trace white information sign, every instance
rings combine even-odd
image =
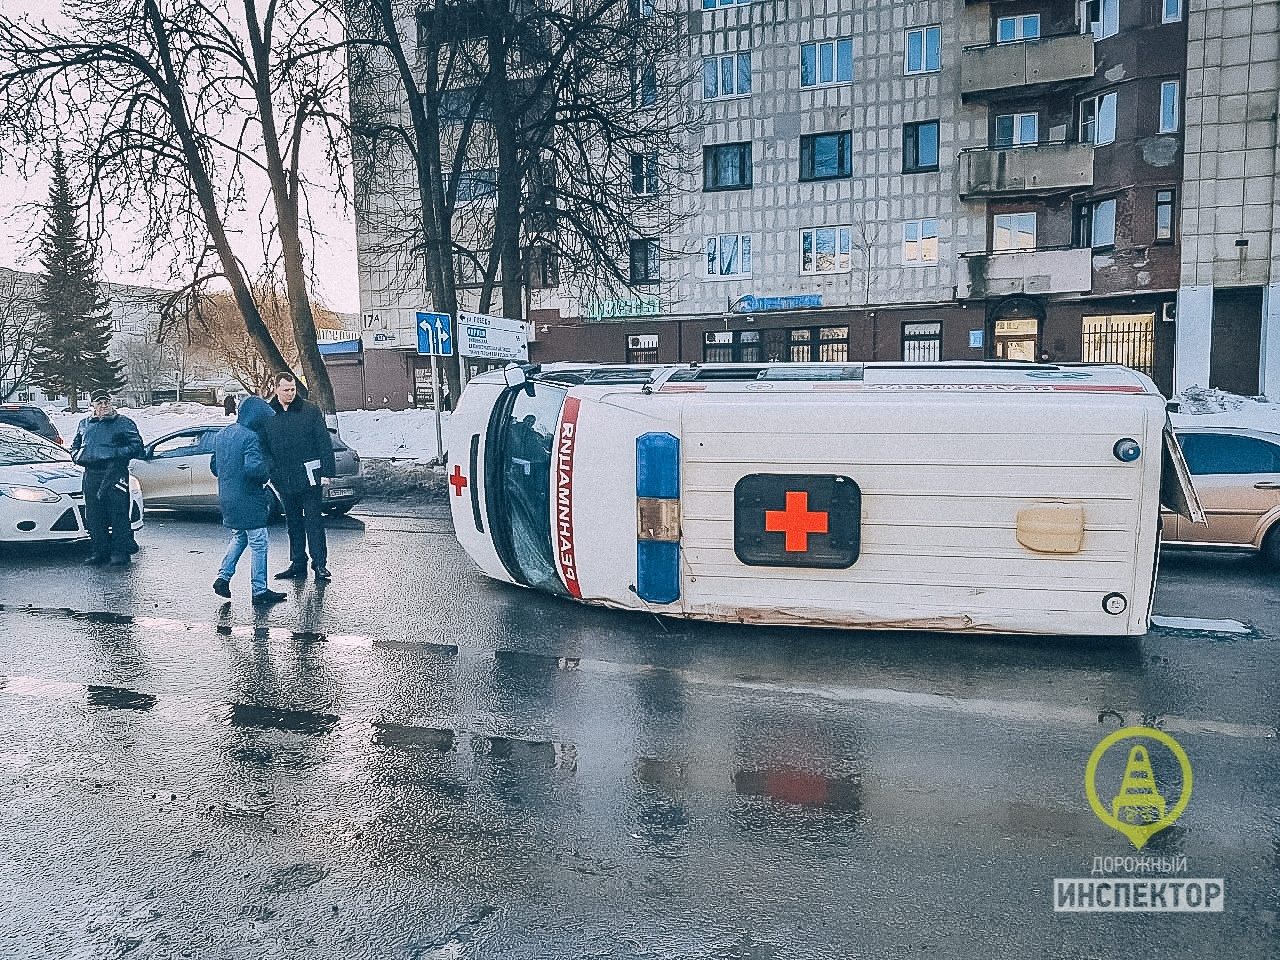
[[[528,326],[524,321],[473,313],[459,312],[457,328],[459,355],[491,360],[528,361]]]

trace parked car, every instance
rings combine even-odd
[[[161,437],[147,445],[145,458],[133,463],[133,472],[141,484],[144,499],[148,509],[191,510],[218,510],[217,479],[211,472],[209,466],[217,434],[227,424],[211,424],[178,431]],[[360,501],[363,491],[360,459],[357,453],[340,439],[332,428],[330,434],[334,449],[337,477],[322,479],[325,511],[332,514],[344,514]],[[278,498],[273,498],[272,516],[275,520],[283,512]]]
[[[72,462],[70,455],[63,447],[31,432],[5,424],[0,424],[0,542],[25,542],[81,540],[87,537],[82,489],[82,468]],[[135,478],[130,479],[131,502],[130,517],[132,529],[137,530],[143,526],[143,502],[140,486]]]
[[[27,430],[55,443],[62,444],[63,440],[57,428],[42,408],[27,404],[2,404],[0,408],[0,424],[7,424]]]
[[[1167,511],[1162,512],[1162,540],[1167,545],[1242,549],[1260,552],[1272,565],[1280,566],[1280,434],[1256,429],[1206,426],[1174,428],[1208,522],[1200,526]]]

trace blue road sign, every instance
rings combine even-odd
[[[443,314],[418,312],[416,316],[417,324],[417,353],[423,355],[452,356],[454,351],[450,328],[451,324],[449,315]]]

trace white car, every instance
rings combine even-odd
[[[85,523],[81,467],[73,463],[69,453],[62,447],[23,429],[0,424],[0,542],[74,541],[86,538],[88,533]],[[135,532],[143,526],[143,505],[141,489],[136,479],[130,476],[130,523]]]

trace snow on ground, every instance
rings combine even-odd
[[[1174,426],[1212,426],[1245,427],[1269,431],[1280,434],[1280,404],[1263,398],[1253,398],[1236,395],[1218,389],[1193,386],[1175,396],[1172,401],[1177,404],[1177,412],[1170,415]]]
[[[343,440],[365,458],[391,458],[427,461],[435,458],[437,448],[434,411],[427,409],[412,409],[403,411],[365,410],[338,413],[339,432]],[[120,408],[121,412],[135,420],[146,443],[182,429],[212,424],[221,425],[230,422],[219,407],[186,402],[171,402],[143,408]],[[52,405],[44,407],[69,446],[78,424],[88,413],[69,414]],[[441,414],[442,428],[447,429],[449,415]]]

